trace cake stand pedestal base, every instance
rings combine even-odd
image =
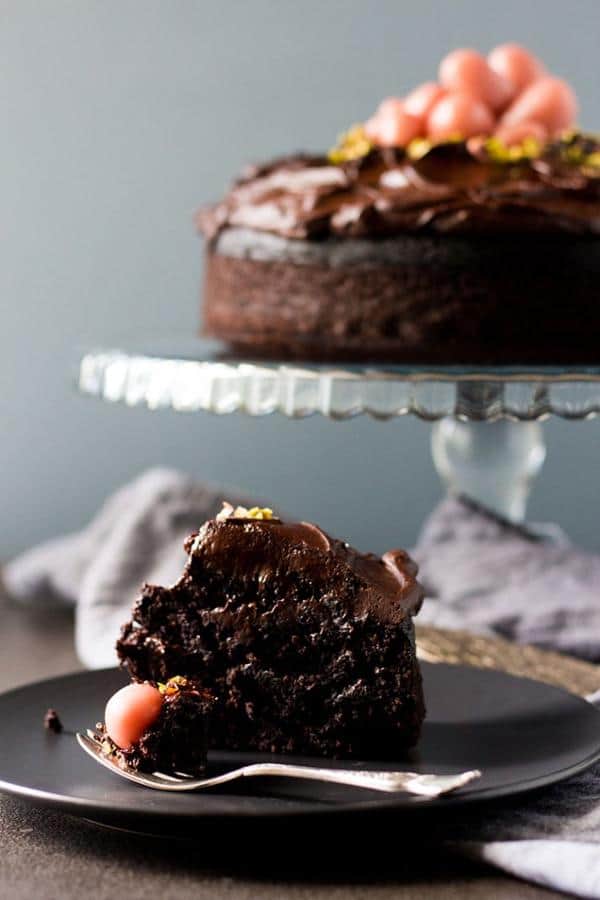
[[[527,499],[534,479],[543,465],[546,451],[541,425],[537,422],[515,422],[504,420],[493,422],[461,421],[448,416],[433,425],[431,444],[434,463],[438,474],[451,492],[465,495],[500,514],[512,521],[521,522],[525,516]]]

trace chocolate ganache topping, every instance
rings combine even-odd
[[[293,602],[294,587],[299,577],[315,585],[317,603],[320,590],[325,597],[329,591],[335,592],[335,585],[354,579],[358,584],[352,614],[358,616],[371,614],[383,621],[397,624],[418,612],[423,600],[423,590],[416,578],[417,566],[404,550],[390,550],[382,557],[369,553],[360,553],[345,542],[332,538],[316,525],[307,522],[287,523],[275,517],[264,519],[232,514],[206,522],[196,535],[189,539],[186,547],[192,558],[226,561],[232,583],[261,584],[267,580],[280,586],[282,603]],[[229,612],[234,620],[247,618],[248,609],[229,605],[229,610],[221,610],[219,614]]]
[[[401,148],[374,148],[359,158],[334,163],[326,156],[298,154],[246,169],[221,202],[198,213],[198,226],[210,241],[227,227],[242,227],[273,233],[288,238],[318,240],[330,238],[387,238],[408,232],[445,233],[507,233],[522,232],[600,234],[600,143],[597,138],[576,133],[544,145],[537,155],[503,159],[496,155],[488,142],[468,141],[440,143],[426,148],[420,156]]]

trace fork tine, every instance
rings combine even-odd
[[[127,768],[122,768],[108,758],[101,750],[101,746],[97,740],[77,732],[76,738],[81,748],[96,761],[108,769],[135,783],[147,786],[152,786],[152,783],[144,777],[134,772]]]
[[[159,771],[155,771],[151,774],[156,778],[168,782],[172,782],[179,783],[182,777],[187,779],[192,777],[188,775],[179,775],[179,773],[174,776]]]
[[[187,776],[185,780],[180,777],[173,777],[160,773],[141,773],[133,770],[129,767],[119,765],[104,754],[101,743],[95,737],[89,737],[77,731],[76,738],[78,743],[83,750],[98,763],[121,777],[148,788],[175,791],[183,791],[193,789],[199,783]]]

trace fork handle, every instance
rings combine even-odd
[[[265,776],[290,777],[296,779],[313,780],[328,783],[346,785],[386,792],[391,792],[403,790],[410,790],[410,782],[419,776],[414,772],[365,771],[314,767],[272,763],[258,763],[244,767],[240,772],[244,777]]]

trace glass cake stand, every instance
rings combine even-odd
[[[450,490],[465,494],[516,522],[524,518],[528,493],[546,455],[540,422],[551,415],[578,420],[594,417],[600,412],[600,367],[527,367],[405,366],[389,364],[310,364],[244,359],[230,355],[220,343],[198,339],[155,341],[145,346],[89,350],[80,359],[78,378],[79,391],[110,401],[189,413],[200,411],[224,414],[240,411],[256,416],[278,412],[291,418],[320,414],[336,420],[367,414],[382,421],[410,414],[432,422],[432,455],[437,472]]]

